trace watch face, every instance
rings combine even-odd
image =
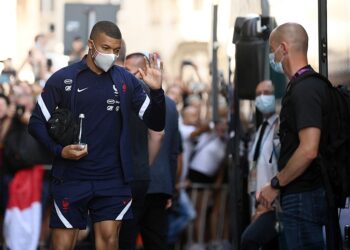
[[[280,187],[278,178],[276,176],[272,178],[271,182],[271,186],[276,189],[279,189]]]

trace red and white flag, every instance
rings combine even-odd
[[[9,198],[4,220],[4,235],[7,246],[12,250],[36,250],[38,245],[41,226],[41,215],[42,213],[41,202],[42,182],[44,170],[42,166],[34,166],[33,168],[20,170],[16,173],[13,179],[9,185]]]

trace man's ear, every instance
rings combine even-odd
[[[89,50],[92,50],[94,47],[93,40],[92,39],[88,39],[88,43],[87,43]]]
[[[283,55],[289,54],[288,53],[289,48],[287,43],[285,42],[281,42],[281,46],[283,51]]]

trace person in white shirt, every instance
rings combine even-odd
[[[194,148],[191,157],[189,164],[189,178],[192,182],[203,183],[214,183],[216,175],[219,169],[220,164],[223,160],[225,155],[226,141],[226,132],[227,124],[226,120],[223,119],[215,124],[215,129],[211,131],[207,131],[203,133],[198,137],[198,141]]]
[[[259,83],[256,88],[256,97],[255,104],[257,108],[263,115],[263,121],[257,131],[253,145],[249,154],[250,170],[249,172],[248,191],[252,198],[252,222],[244,231],[241,238],[241,250],[248,250],[259,249],[262,247],[269,250],[278,249],[278,244],[277,233],[275,229],[276,219],[275,211],[271,209],[267,209],[256,201],[255,196],[271,179],[277,172],[277,161],[279,149],[279,141],[277,135],[279,120],[275,110],[275,103],[274,88],[271,81],[266,80]]]
[[[188,172],[188,164],[191,153],[193,149],[193,137],[192,135],[196,130],[199,123],[199,112],[197,108],[193,106],[187,106],[183,111],[182,115],[183,119],[183,123],[179,123],[179,129],[181,134],[182,140],[183,150],[182,169],[181,173],[180,182],[184,182],[186,180]]]

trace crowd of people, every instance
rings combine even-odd
[[[173,249],[187,240],[189,249],[205,249],[204,243],[217,240],[217,227],[220,216],[228,215],[227,203],[220,202],[228,176],[227,150],[229,110],[226,97],[220,93],[218,100],[218,120],[211,122],[210,89],[199,73],[195,63],[184,59],[180,67],[182,71],[186,68],[191,70],[196,81],[187,82],[180,78],[172,80],[165,78],[162,59],[159,54],[146,52],[143,47],[136,52],[130,53],[119,29],[114,23],[102,21],[95,24],[87,41],[75,37],[66,67],[52,73],[52,61],[46,56],[44,35],[36,36],[34,45],[24,63],[31,67],[34,78],[34,84],[18,79],[18,71],[13,67],[10,59],[4,60],[1,74],[0,113],[1,179],[1,219],[4,219],[4,241],[12,249],[21,249],[9,238],[17,230],[7,230],[8,211],[13,205],[12,188],[20,172],[46,166],[42,178],[40,200],[42,207],[41,225],[33,245],[45,250],[50,244],[52,249],[73,249],[80,242],[88,241],[98,249],[139,249],[141,240],[143,249]],[[262,117],[262,121],[250,143],[248,158],[249,165],[248,190],[251,221],[242,234],[241,249],[326,249],[322,228],[329,223],[329,212],[317,155],[322,146],[321,133],[326,116],[327,86],[318,78],[312,77],[298,81],[303,75],[314,71],[307,61],[308,37],[304,27],[295,23],[287,23],[277,27],[270,35],[270,63],[273,70],[285,74],[290,81],[283,99],[280,117],[277,112],[272,81],[265,80],[257,84],[255,104]],[[22,144],[29,137],[34,137],[42,144]],[[226,219],[221,240],[228,239],[228,224]],[[191,225],[191,239],[183,232]],[[60,112],[66,112],[66,116],[59,116]],[[12,223],[11,228],[20,227]]]
[[[196,80],[196,87],[182,79],[171,80],[165,77],[160,56],[140,48],[139,52],[127,53],[127,42],[122,39],[118,27],[109,22],[98,22],[92,31],[87,42],[78,37],[73,40],[66,67],[55,73],[52,69],[54,59],[47,51],[46,46],[48,37],[43,34],[37,35],[25,61],[17,69],[12,66],[11,58],[2,62],[0,103],[2,156],[1,163],[1,188],[3,195],[1,201],[1,220],[5,219],[11,194],[10,187],[19,172],[41,166],[44,170],[41,197],[42,207],[40,233],[34,237],[42,250],[51,245],[53,249],[72,248],[75,244],[83,246],[86,241],[96,245],[97,249],[112,249],[117,243],[120,249],[136,249],[139,236],[145,249],[168,249],[173,247],[185,237],[184,232],[193,221],[198,226],[201,210],[199,201],[193,205],[188,193],[193,183],[199,183],[219,186],[226,178],[225,154],[227,122],[227,107],[225,97],[220,98],[220,120],[214,124],[210,122],[209,90],[206,82],[201,80],[195,63],[185,60],[180,69],[188,67]],[[56,107],[67,107],[73,109],[76,120],[82,122],[79,141],[72,141],[71,145],[60,145],[46,132],[47,122],[54,114]],[[10,163],[16,152],[6,152],[13,139],[12,133],[19,134],[19,130],[29,136],[33,135],[44,146],[43,154],[50,154],[49,160],[39,156],[32,165],[15,163]],[[23,68],[29,68],[34,77],[33,83],[17,76]],[[8,238],[5,223],[2,243],[14,248]],[[77,76],[69,72],[76,66],[84,71]],[[74,105],[64,95],[70,96],[72,92],[75,99]],[[214,228],[215,216],[206,227]],[[111,81],[109,75],[113,70],[115,79]],[[18,143],[18,152],[23,147]],[[90,184],[96,189],[90,191]],[[61,170],[69,166],[69,171]],[[71,227],[77,230],[64,230]],[[133,94],[125,97],[126,92]],[[75,187],[71,185],[79,180]],[[196,226],[195,235],[199,234]],[[84,118],[79,120],[81,113]]]

